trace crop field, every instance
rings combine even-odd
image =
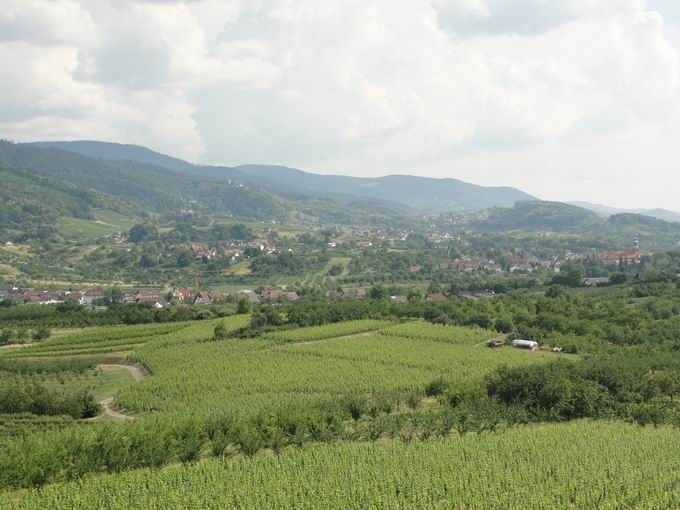
[[[10,358],[28,358],[100,354],[112,352],[128,352],[140,347],[149,342],[165,342],[180,341],[184,338],[190,338],[210,335],[215,323],[171,323],[134,326],[116,326],[91,329],[81,333],[59,336],[29,347],[25,349],[18,349],[4,352],[4,357]],[[247,321],[244,317],[242,324]]]
[[[421,339],[439,342],[451,343],[463,346],[477,345],[493,338],[498,337],[498,333],[478,328],[453,328],[441,325],[433,324],[422,321],[412,321],[389,328],[381,329],[380,335],[417,339]]]
[[[350,321],[339,323],[312,327],[278,331],[264,335],[263,338],[274,340],[278,343],[293,343],[308,342],[325,339],[335,338],[373,331],[377,331],[391,325],[389,321],[371,320],[363,320],[359,321]]]
[[[677,447],[678,431],[668,428],[642,429],[632,425],[583,421],[557,425],[520,427],[498,434],[471,435],[404,445],[397,442],[386,444],[367,443],[313,446],[303,449],[286,450],[277,456],[263,455],[236,463],[217,459],[190,466],[178,466],[160,470],[141,470],[24,492],[20,497],[0,496],[0,507],[17,510],[93,508],[164,509],[224,508],[253,509],[355,509],[359,508],[392,509],[579,509],[667,509],[680,507],[680,451]]]
[[[343,323],[276,332],[257,339],[198,343],[187,342],[170,346],[155,341],[135,351],[130,359],[148,368],[154,376],[117,394],[116,399],[121,406],[135,414],[191,411],[200,415],[222,412],[257,412],[295,405],[315,405],[354,394],[391,394],[422,390],[430,381],[442,377],[453,383],[469,383],[480,379],[502,364],[509,366],[532,363],[541,363],[555,358],[555,354],[507,349],[493,350],[475,345],[497,334],[485,330],[453,327],[428,329],[424,324],[417,323],[415,327],[424,326],[431,339],[412,338],[380,334],[395,329],[389,321],[356,321]],[[408,325],[407,333],[412,332],[414,327]]]
[[[0,438],[6,437],[27,435],[36,432],[40,432],[63,429],[72,426],[77,423],[72,417],[67,415],[47,416],[39,416],[29,413],[2,413],[0,416]]]
[[[100,238],[108,236],[119,231],[128,231],[135,223],[135,221],[112,211],[104,210],[95,211],[96,220],[88,220],[70,217],[63,217],[58,219],[57,226],[58,230],[64,235],[68,237],[74,237],[83,240],[93,241]]]
[[[538,509],[549,508],[582,509],[677,508],[680,503],[680,431],[671,427],[642,427],[621,422],[578,420],[557,425],[499,418],[490,400],[477,409],[460,405],[460,397],[486,400],[484,380],[500,367],[539,366],[558,359],[581,363],[579,357],[542,351],[485,348],[485,342],[499,333],[475,327],[440,326],[418,321],[361,320],[269,332],[254,338],[237,338],[236,332],[250,321],[245,314],[210,321],[106,327],[68,333],[28,347],[0,353],[0,372],[27,396],[22,399],[48,415],[33,414],[30,406],[0,416],[0,508],[32,510],[36,508],[195,508],[286,509],[291,508]],[[113,396],[114,410],[135,421],[91,418],[91,403]],[[135,379],[122,366],[96,366],[107,356],[125,351],[126,362],[142,368],[146,376]],[[230,338],[214,341],[212,332],[218,323],[224,324]],[[29,389],[38,384],[47,398],[34,398]],[[95,399],[80,398],[85,386],[93,388]],[[4,405],[11,410],[13,391],[5,391]]]

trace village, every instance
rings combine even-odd
[[[501,274],[559,273],[564,265],[570,262],[596,260],[604,265],[633,266],[639,264],[643,256],[654,254],[642,252],[636,237],[631,250],[604,252],[566,253],[562,256],[545,259],[526,254],[506,253],[503,261],[465,256],[443,261],[434,265],[416,264],[408,268],[408,273],[415,276],[421,273],[446,272]],[[193,289],[178,287],[130,289],[126,287],[116,299],[116,303],[135,304],[146,304],[160,309],[174,303],[182,306],[208,304],[245,299],[252,303],[298,300],[298,293],[283,286],[278,287],[267,283],[258,284],[257,290],[244,289],[229,293],[224,293],[214,290],[200,290],[199,275],[210,270],[194,269],[196,281]],[[111,285],[89,286],[81,289],[63,288],[35,288],[14,283],[0,284],[0,300],[46,305],[62,303],[71,300],[83,305],[94,306],[110,304]],[[270,256],[282,253],[294,253],[288,242],[282,246],[276,242],[257,241],[231,241],[219,243],[182,243],[169,249],[191,254],[196,262],[208,262],[226,256],[233,264],[260,256]],[[387,239],[377,239],[371,235],[371,239],[355,239],[342,244],[334,242],[325,241],[326,249],[334,249],[346,246],[364,249],[379,248],[383,242],[394,243],[398,241]],[[361,299],[368,296],[369,288],[360,286],[351,286],[333,292],[333,297],[341,299]],[[592,287],[610,284],[607,276],[587,276],[582,281],[582,285]],[[485,290],[480,292],[461,292],[458,296],[473,299],[487,299],[495,297],[494,291]],[[429,292],[422,297],[429,301],[442,301],[447,297],[440,292]],[[347,227],[356,235],[369,235],[366,230]],[[390,295],[393,302],[406,301],[406,295]]]

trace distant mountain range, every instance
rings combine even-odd
[[[652,209],[621,209],[610,207],[603,205],[580,201],[572,201],[567,203],[573,205],[589,210],[606,217],[617,214],[626,213],[636,214],[648,216],[670,222],[680,222],[680,213],[678,212],[658,208]]]
[[[331,199],[344,205],[356,202],[368,202],[409,213],[432,214],[445,212],[460,213],[477,211],[492,207],[509,207],[519,200],[535,200],[536,198],[515,188],[505,187],[484,187],[449,178],[441,179],[403,175],[395,175],[373,178],[366,178],[335,175],[321,175],[281,166],[259,165],[246,165],[234,167],[194,165],[185,161],[155,152],[140,146],[91,141],[74,141],[70,142],[39,142],[31,145],[43,148],[54,148],[101,160],[125,160],[154,165],[181,173],[223,180],[230,179],[242,183],[248,183],[278,194],[292,195]]]
[[[0,204],[0,233],[5,227],[17,232],[53,223],[62,215],[88,219],[93,217],[93,210],[105,208],[136,217],[143,217],[147,214],[179,214],[189,210],[208,216],[231,216],[245,220],[316,221],[328,223],[377,224],[388,226],[410,220],[401,212],[364,202],[354,202],[351,206],[339,204],[333,201],[309,196],[290,198],[247,183],[243,184],[177,172],[151,163],[125,159],[97,159],[43,145],[22,144],[0,141]]]
[[[673,247],[680,241],[680,223],[664,221],[675,218],[670,211],[656,212],[665,216],[664,220],[652,217],[656,211],[646,211],[648,215],[621,212],[599,206],[597,211],[571,204],[538,200],[516,189],[481,187],[455,180],[404,176],[369,178],[317,175],[285,167],[250,165],[235,167],[199,166],[137,146],[97,142],[58,142],[27,144],[0,141],[0,228],[0,238],[44,238],[52,234],[60,217],[95,219],[97,210],[108,209],[131,218],[144,219],[154,215],[180,217],[190,210],[199,215],[263,221],[296,221],[345,224],[358,224],[400,228],[421,228],[426,223],[419,215],[448,211],[441,218],[465,228],[500,232],[515,231],[539,231],[554,234],[589,235],[625,246],[637,236],[646,246]]]

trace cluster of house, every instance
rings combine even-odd
[[[619,263],[636,264],[640,262],[641,258],[641,253],[638,239],[636,237],[631,250],[617,251],[606,252],[598,254],[598,258],[603,262],[608,263]]]
[[[352,300],[355,299],[365,299],[368,295],[368,289],[361,287],[360,288],[348,289],[342,291],[335,296],[336,298]],[[446,296],[440,292],[427,293],[424,300],[428,301],[437,302],[442,302],[447,300]],[[404,303],[408,301],[408,297],[405,295],[394,295],[389,297],[391,302],[398,303]]]
[[[218,256],[218,251],[216,248],[200,243],[192,242],[194,243],[186,243],[178,245],[179,249],[191,251],[195,259],[200,260],[205,259],[210,260]]]
[[[493,260],[486,260],[472,259],[467,257],[462,259],[458,258],[452,261],[447,261],[439,264],[439,269],[444,270],[455,270],[469,272],[483,271],[496,272],[502,272],[503,270],[502,266]]]
[[[299,222],[293,222],[286,225],[298,228],[302,228],[318,232],[330,230],[338,231],[342,236],[346,236],[350,238],[355,238],[355,245],[360,248],[367,248],[375,246],[381,246],[385,243],[393,243],[399,241],[406,241],[408,237],[414,231],[408,230],[396,230],[381,228],[373,228],[357,225],[334,225],[328,224],[312,225]]]
[[[524,272],[531,273],[538,270],[542,270],[556,272],[560,272],[562,264],[560,260],[554,258],[552,259],[540,259],[534,256],[529,256],[525,257],[517,257],[513,258],[508,269],[511,273],[518,272]]]
[[[213,244],[209,244],[197,242],[178,244],[176,249],[190,251],[196,260],[211,260],[219,256],[223,256],[229,259],[233,263],[242,259],[247,248],[254,248],[267,256],[279,253],[277,246],[271,243],[255,241],[248,242],[234,241],[228,241],[223,243]]]
[[[82,296],[80,292],[64,290],[47,290],[28,288],[20,288],[15,285],[0,285],[0,300],[10,300],[16,302],[23,302],[39,304],[52,304],[61,303],[69,299],[81,300]]]
[[[157,289],[144,289],[123,291],[121,298],[121,303],[136,304],[149,304],[156,308],[163,308],[174,301],[183,305],[196,304],[196,305],[217,303],[230,298],[238,300],[245,299],[253,303],[278,301],[282,299],[292,301],[300,298],[296,292],[264,287],[259,293],[246,289],[230,294],[226,294],[210,290],[193,291],[186,288],[175,288],[170,293]],[[21,303],[28,303],[45,305],[62,303],[72,299],[82,305],[95,305],[101,302],[110,295],[110,290],[99,287],[95,287],[78,290],[20,288],[15,285],[0,285],[0,300],[6,299]]]
[[[492,259],[480,259],[465,257],[463,258],[458,258],[452,261],[446,261],[439,264],[439,269],[444,270],[454,270],[466,272],[491,272],[500,273],[504,271],[503,265]],[[510,262],[508,269],[510,273],[521,272],[532,273],[538,270],[543,270],[555,272],[559,272],[563,263],[556,258],[550,259],[542,259],[532,256],[526,256],[524,257],[514,257]]]
[[[102,288],[96,287],[77,290],[49,289],[21,288],[15,285],[0,285],[0,300],[5,299],[20,303],[27,303],[44,305],[57,304],[72,300],[82,305],[94,305],[109,296],[110,292]],[[127,303],[138,303],[167,304],[168,295],[155,290],[138,290],[123,292],[120,302]]]

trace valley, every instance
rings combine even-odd
[[[204,168],[140,148],[94,144],[18,144],[0,143],[0,168],[9,179],[3,193],[0,262],[0,503],[3,508],[167,508],[290,508],[367,507],[394,508],[547,508],[654,508],[676,505],[674,466],[680,461],[672,446],[680,425],[680,350],[680,224],[628,211],[603,216],[582,207],[491,190],[469,202],[464,187],[451,192],[461,200],[435,203],[426,213],[404,206],[390,179],[369,181],[370,197],[355,179],[330,178],[272,167]],[[427,195],[434,184],[409,181]]]

